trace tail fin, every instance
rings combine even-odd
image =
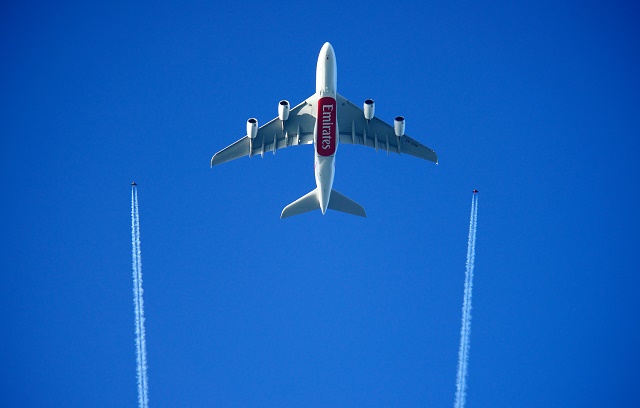
[[[282,212],[281,218],[285,218],[296,215],[315,210],[320,209],[320,205],[317,193],[317,189],[315,189],[285,207]],[[338,192],[332,189],[328,206],[329,209],[363,217],[366,217],[366,213],[363,207],[359,204]]]
[[[284,208],[281,215],[281,219],[284,218],[300,214],[318,209],[320,209],[319,201],[317,195],[317,189],[315,189],[288,205]]]
[[[363,217],[366,217],[366,213],[364,208],[359,204],[338,192],[338,191],[332,189],[328,206],[329,209]]]

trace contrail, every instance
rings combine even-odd
[[[147,371],[146,342],[144,322],[144,309],[142,279],[139,214],[137,189],[136,185],[132,185],[132,207],[131,211],[132,221],[132,257],[133,279],[133,287],[135,318],[137,377],[139,408],[148,408],[148,386]]]
[[[475,254],[476,235],[477,223],[478,197],[474,191],[471,209],[469,233],[465,279],[463,304],[459,354],[458,359],[458,368],[456,385],[457,389],[454,405],[455,408],[464,408],[466,400],[466,382],[470,343],[472,299],[473,277]]]

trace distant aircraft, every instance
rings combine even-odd
[[[132,182],[131,185],[132,186],[137,186],[137,183],[136,182]]]
[[[316,72],[316,92],[310,97],[291,109],[288,100],[281,100],[278,107],[278,117],[259,128],[257,119],[251,117],[247,122],[247,135],[214,155],[211,160],[211,167],[219,164],[245,156],[262,155],[269,150],[275,154],[277,149],[293,146],[305,145],[313,143],[315,147],[314,162],[316,188],[284,208],[280,215],[284,218],[318,209],[325,215],[327,208],[359,216],[366,217],[364,207],[333,189],[336,151],[339,143],[357,144],[397,153],[404,153],[437,163],[437,155],[433,150],[404,134],[405,121],[402,116],[396,117],[392,126],[375,117],[374,112],[375,105],[373,99],[367,99],[364,103],[364,110],[359,108],[337,93],[337,70],[336,59],[333,47],[328,42],[323,45],[318,57]]]
[[[477,194],[479,191],[476,189],[474,189],[473,192],[473,194]]]

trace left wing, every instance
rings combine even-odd
[[[437,163],[438,161],[437,154],[431,149],[406,135],[399,137],[395,135],[394,127],[388,124],[374,116],[370,121],[366,120],[362,109],[338,94],[337,99],[338,108],[337,115],[340,137],[340,143],[353,144],[357,144],[384,150],[387,152],[404,153],[420,158]]]
[[[253,140],[247,135],[215,154],[211,160],[211,166],[216,165],[242,157],[258,154],[263,156],[266,151],[271,151],[275,154],[276,150],[291,146],[304,145],[313,143],[313,134],[316,120],[314,114],[313,106],[317,102],[315,94],[290,110],[288,119],[283,122],[277,117],[259,128],[256,136]]]

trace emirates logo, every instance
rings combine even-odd
[[[319,100],[318,107],[318,135],[317,146],[318,154],[325,156],[329,156],[335,153],[336,145],[336,101],[331,97],[324,97]]]

